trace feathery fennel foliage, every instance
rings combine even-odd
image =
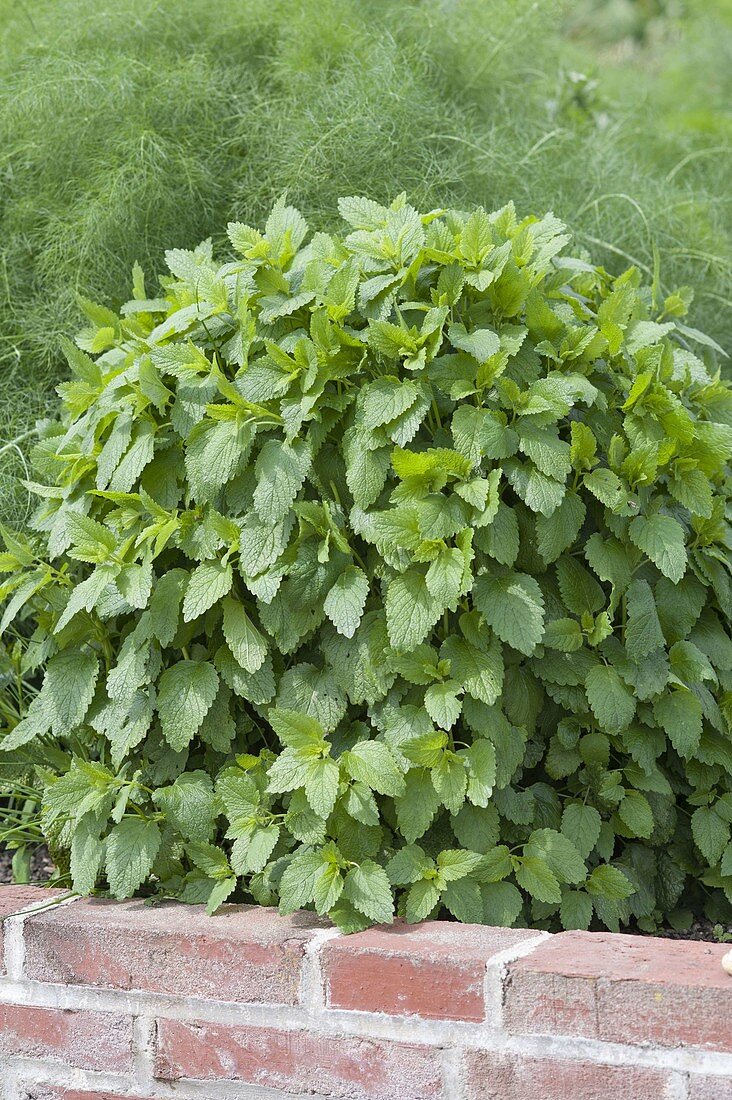
[[[2,634],[16,639],[2,697],[8,758],[35,765],[43,789],[40,825],[76,890],[126,897],[139,891],[217,906],[232,897],[327,914],[346,931],[402,914],[412,922],[446,912],[463,921],[573,928],[655,924],[689,909],[727,920],[732,909],[732,641],[729,636],[732,391],[719,377],[709,339],[686,325],[687,291],[659,298],[632,267],[616,277],[567,251],[568,235],[556,216],[519,219],[514,209],[418,212],[401,196],[387,208],[366,197],[340,200],[346,234],[310,233],[301,213],[279,201],[261,233],[238,221],[228,228],[237,258],[220,266],[210,244],[166,253],[170,274],[150,299],[140,268],[121,314],[87,303],[88,326],[66,351],[73,378],[61,386],[62,412],[34,449],[39,503],[29,536],[5,531]],[[17,695],[30,679],[37,685],[29,705]]]
[[[620,271],[631,262],[666,286],[695,285],[694,322],[728,348],[731,344],[728,161],[721,150],[729,136],[708,131],[709,154],[695,130],[703,103],[711,103],[710,69],[717,84],[724,79],[724,34],[699,12],[684,25],[685,40],[699,24],[699,52],[719,51],[719,64],[687,64],[679,79],[687,109],[694,91],[698,110],[679,126],[678,86],[668,79],[658,106],[666,53],[623,67],[590,98],[570,73],[596,55],[613,70],[587,35],[578,49],[563,40],[564,5],[525,0],[491,3],[489,19],[482,0],[439,4],[305,0],[295,5],[273,0],[191,0],[185,5],[127,0],[91,8],[80,0],[40,0],[30,7],[0,0],[0,247],[0,447],[26,431],[54,402],[53,388],[63,370],[58,335],[77,325],[77,293],[120,307],[133,261],[159,273],[166,246],[191,247],[209,235],[221,246],[220,227],[233,218],[258,223],[284,190],[319,229],[332,227],[336,200],[342,194],[367,193],[383,200],[405,189],[417,207],[482,204],[491,209],[513,198],[521,208],[554,209],[609,270]],[[28,512],[28,496],[18,484],[23,459],[15,449],[0,455],[0,509],[18,523]]]

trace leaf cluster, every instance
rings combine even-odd
[[[24,522],[32,504],[18,479],[26,476],[24,435],[39,417],[52,414],[55,385],[64,373],[57,338],[78,325],[77,292],[117,308],[126,298],[129,270],[136,259],[150,273],[162,272],[165,247],[191,247],[211,234],[219,252],[227,220],[262,223],[275,197],[285,189],[317,229],[333,229],[337,196],[366,193],[383,201],[404,188],[419,207],[500,205],[512,198],[520,209],[553,209],[604,265],[617,272],[630,262],[669,286],[694,285],[694,323],[729,349],[732,329],[729,196],[730,33],[726,0],[675,2],[644,44],[609,50],[600,33],[603,23],[616,33],[626,24],[623,9],[654,8],[627,0],[594,0],[570,6],[557,0],[494,0],[487,20],[484,0],[461,0],[460,5],[384,0],[345,5],[341,0],[187,0],[184,16],[176,0],[120,0],[91,8],[85,0],[36,0],[33,6],[0,0],[0,240],[0,517],[16,526]]]
[[[66,351],[72,377],[60,387],[62,410],[34,450],[38,504],[30,536],[5,531],[2,632],[16,638],[22,680],[35,679],[37,691],[20,703],[14,682],[4,684],[5,750],[35,764],[43,786],[41,827],[81,893],[104,889],[120,899],[142,891],[217,906],[234,895],[289,910],[310,906],[349,931],[402,914],[411,922],[446,912],[463,921],[575,928],[681,921],[689,908],[723,919],[732,907],[732,645],[729,633],[732,392],[714,368],[712,341],[684,323],[686,289],[659,301],[633,267],[616,277],[567,249],[569,235],[555,216],[518,218],[515,209],[417,212],[401,195],[387,208],[368,198],[342,198],[343,234],[310,233],[301,213],[281,200],[260,231],[240,222],[228,225],[235,258],[220,265],[209,244],[167,253],[169,274],[150,298],[140,268],[121,314],[87,302],[88,325]]]

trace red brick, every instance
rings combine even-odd
[[[227,1026],[203,1022],[194,1023],[159,1019],[155,1077],[169,1081],[184,1078],[206,1081],[236,1081],[292,1091],[306,1091],[355,1100],[428,1100],[442,1096],[439,1050],[416,1045],[322,1035],[308,1031],[283,1031],[265,1028]]]
[[[89,1012],[10,1005],[0,1005],[0,1054],[7,1056],[44,1057],[56,1058],[76,1067],[114,1072],[126,1072],[132,1069],[132,1017],[96,1012]]]
[[[668,1077],[663,1071],[647,1068],[599,1065],[585,1062],[557,1061],[473,1051],[466,1056],[467,1100],[666,1100]]]
[[[732,1100],[732,1077],[716,1077],[691,1075],[689,1079],[687,1100]]]
[[[536,933],[518,930],[459,925],[449,922],[429,922],[416,927],[403,924],[374,928],[361,933],[328,942],[322,951],[327,1004],[333,1008],[433,1018],[479,1021],[485,1018],[484,983],[487,962],[497,953],[536,937]]]
[[[26,925],[26,972],[29,977],[55,983],[152,992],[226,1001],[292,1004],[297,1003],[304,948],[320,923],[312,914],[302,913],[285,919],[272,909],[255,906],[226,906],[214,917],[207,916],[202,907],[171,903],[150,907],[139,901],[119,903],[95,899],[31,919]]]
[[[4,950],[2,926],[6,919],[33,905],[47,903],[55,897],[63,897],[64,891],[31,886],[17,886],[1,885],[0,890],[0,973],[4,973]]]
[[[666,1047],[691,1046],[732,1051],[732,981],[719,965],[726,949],[723,945],[604,933],[567,932],[552,937],[527,956],[509,965],[506,993],[506,1021],[510,1031],[581,1036],[610,1041]]]

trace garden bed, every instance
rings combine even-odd
[[[53,876],[55,868],[45,845],[39,845],[37,849],[33,851],[30,865],[31,881],[40,884],[45,884]],[[0,844],[0,884],[13,884],[12,861],[14,852]]]
[[[212,1100],[301,1096],[369,1100],[596,1100],[729,1100],[732,1096],[732,979],[721,969],[722,945],[597,933],[545,933],[434,922],[414,927],[399,924],[344,937],[309,912],[284,917],[265,907],[225,906],[215,918],[175,903],[152,908],[139,901],[76,900],[49,909],[50,892],[30,887],[1,887],[0,898],[4,940],[0,1050],[12,1100],[134,1100],[171,1096]]]

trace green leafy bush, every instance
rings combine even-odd
[[[666,286],[694,285],[696,323],[726,347],[732,346],[732,276],[729,205],[730,35],[724,0],[684,0],[680,18],[664,17],[665,34],[641,47],[602,49],[600,9],[611,8],[609,22],[616,30],[625,23],[604,0],[568,5],[561,0],[492,0],[488,19],[484,0],[426,4],[421,0],[366,0],[356,5],[337,0],[186,0],[122,0],[94,5],[78,0],[0,0],[0,235],[0,519],[19,527],[30,509],[21,482],[26,444],[7,447],[53,408],[54,388],[64,369],[57,338],[78,325],[77,292],[118,309],[125,299],[130,268],[137,259],[149,274],[162,271],[164,247],[189,247],[212,235],[217,254],[225,245],[222,229],[229,220],[263,223],[275,197],[285,190],[315,228],[331,230],[338,195],[365,193],[383,201],[404,188],[417,206],[499,206],[512,198],[520,209],[553,209],[599,262],[616,272],[631,263]],[[586,28],[581,37],[568,42],[564,12]]]
[[[688,289],[660,301],[632,267],[615,279],[586,259],[565,255],[568,236],[554,215],[518,220],[514,209],[418,213],[401,196],[388,209],[364,197],[340,200],[347,236],[313,235],[297,210],[278,202],[262,233],[236,222],[228,230],[238,258],[220,267],[208,242],[193,251],[171,250],[159,298],[148,299],[140,269],[121,316],[88,304],[89,325],[65,351],[74,377],[60,387],[64,413],[35,448],[36,537],[6,533],[3,630],[18,672],[4,684],[5,751],[36,765],[43,787],[41,826],[78,891],[149,892],[217,905],[234,894],[288,910],[311,905],[349,931],[402,913],[412,922],[446,910],[460,920],[581,927],[682,920],[684,907],[728,917],[732,902],[732,663],[729,523],[732,392],[715,371],[708,339],[684,323]]]

